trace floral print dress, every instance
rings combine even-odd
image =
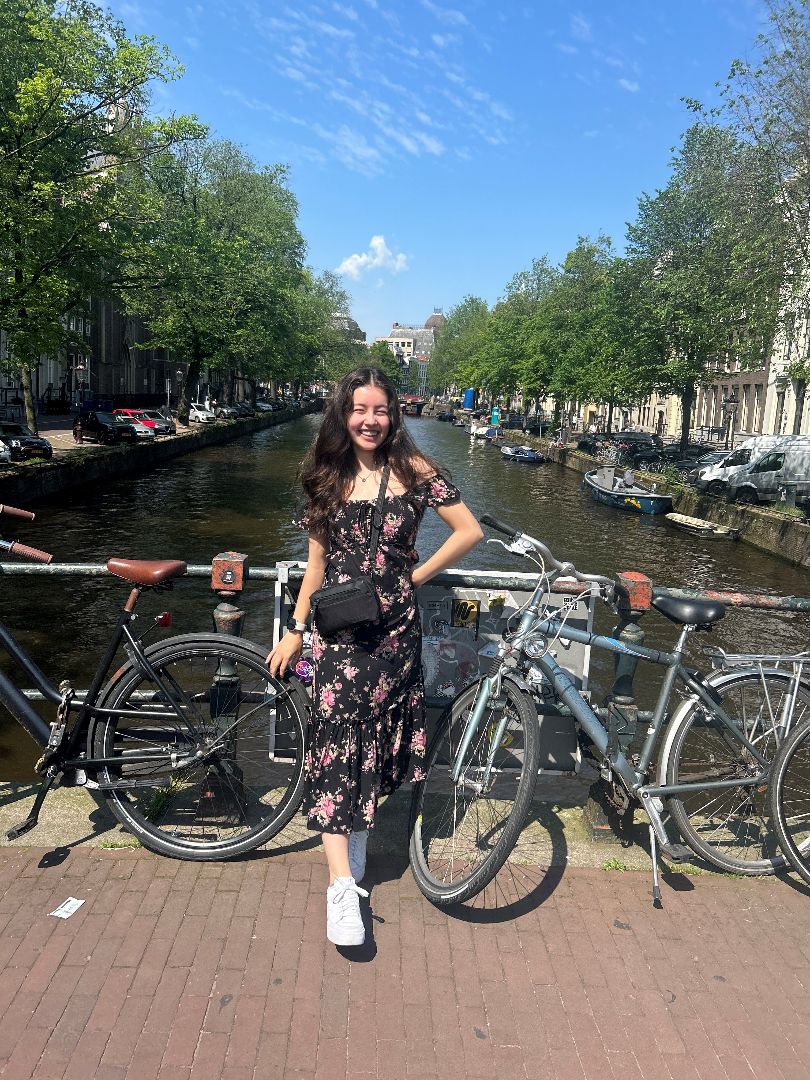
[[[410,570],[418,560],[414,543],[425,510],[460,502],[459,490],[438,474],[401,495],[386,495],[375,567],[369,568],[370,535],[374,501],[346,501],[330,526],[330,548],[324,585],[334,585],[371,570],[384,618],[378,624],[345,630],[328,639],[313,632],[315,671],[313,707],[305,757],[306,790],[304,808],[309,829],[343,834],[373,828],[378,798],[393,791],[406,779],[421,780],[426,748],[424,693],[421,666],[421,622]]]

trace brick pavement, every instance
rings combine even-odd
[[[151,1080],[231,1080],[486,1077],[712,1080],[805,1080],[810,1052],[810,958],[807,891],[782,881],[675,875],[665,890],[665,910],[651,908],[648,874],[508,866],[476,905],[449,915],[422,899],[406,867],[376,860],[369,870],[372,939],[362,950],[335,950],[324,938],[325,869],[315,853],[261,855],[230,864],[184,864],[136,850],[72,849],[63,862],[44,849],[5,848],[0,854],[0,1073],[7,1080]],[[46,914],[69,895],[86,901],[66,922]]]

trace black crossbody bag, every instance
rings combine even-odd
[[[321,635],[328,637],[346,629],[378,622],[382,613],[371,574],[365,574],[348,581],[316,590],[311,597],[313,623]],[[390,466],[386,465],[382,475],[377,501],[372,510],[372,528],[370,536],[370,567],[373,573],[382,522],[382,508],[388,485]]]

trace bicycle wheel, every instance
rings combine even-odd
[[[440,907],[462,902],[479,893],[496,875],[514,846],[523,825],[536,784],[539,760],[538,719],[533,702],[513,681],[504,678],[501,693],[504,704],[490,705],[468,749],[459,784],[453,784],[449,774],[480,684],[467,687],[442,714],[428,751],[425,778],[417,783],[412,794],[409,853],[411,870],[420,890],[432,902]],[[505,713],[506,727],[495,751],[492,771],[485,791],[480,788],[499,723]]]
[[[770,787],[770,810],[779,843],[791,865],[806,883],[810,884],[810,717],[805,722],[796,727],[783,743],[773,763]]]
[[[287,824],[301,804],[303,789],[303,766],[307,697],[297,680],[279,681],[269,676],[263,651],[246,641],[213,634],[183,636],[153,645],[145,652],[155,678],[130,663],[105,688],[97,705],[114,713],[95,720],[88,737],[92,756],[116,759],[98,769],[97,781],[113,815],[147,847],[163,855],[198,861],[235,857],[266,842]],[[115,715],[115,710],[127,710],[131,715]]]
[[[668,809],[685,842],[697,853],[720,868],[745,875],[765,875],[785,866],[767,810],[767,784],[753,786],[746,781],[760,770],[755,760],[702,702],[696,700],[684,714],[670,744],[669,755],[663,770],[667,785],[740,779],[739,786],[717,789],[706,788],[668,799]],[[773,760],[782,735],[778,732],[784,709],[789,706],[793,683],[789,672],[772,671],[731,674],[713,683],[723,709],[768,762]],[[810,694],[806,687],[799,687],[792,724],[810,715]]]

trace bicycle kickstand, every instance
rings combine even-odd
[[[6,834],[6,838],[10,841],[18,838],[32,829],[38,824],[39,813],[45,798],[54,780],[54,776],[46,776],[43,780],[30,811],[28,817],[9,830]]]
[[[651,823],[649,827],[650,835],[650,848],[652,865],[653,885],[652,893],[653,899],[653,906],[658,909],[663,907],[660,885],[658,860],[659,862],[658,841],[653,827]]]

